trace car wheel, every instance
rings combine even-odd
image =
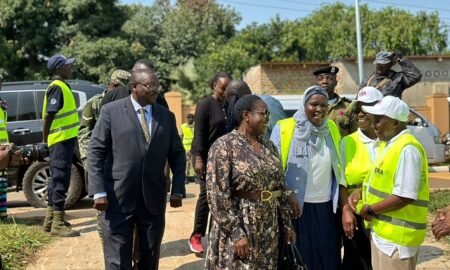
[[[23,188],[24,194],[28,202],[34,207],[39,208],[43,208],[47,207],[48,185],[51,175],[50,167],[48,162],[34,162],[28,169],[25,174],[23,180]],[[66,196],[65,208],[68,209],[74,206],[80,198],[83,191],[83,180],[80,173],[76,167],[72,164],[71,173],[71,177],[69,189]]]

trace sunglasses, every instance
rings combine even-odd
[[[160,86],[148,84],[148,85],[138,82],[135,83],[138,84],[139,84],[143,86],[151,92],[155,93],[159,93],[161,88]]]

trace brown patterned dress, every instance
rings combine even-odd
[[[292,229],[290,218],[290,209],[286,198],[290,192],[285,184],[281,163],[276,147],[268,140],[262,136],[259,138],[262,148],[259,154],[254,151],[247,138],[241,135],[236,130],[223,136],[214,143],[209,153],[206,178],[208,201],[213,219],[205,263],[205,269],[277,269],[279,242],[279,217],[284,225]],[[234,191],[240,191],[253,192],[263,190],[283,190],[283,196],[266,203],[260,200],[240,199],[232,195]],[[248,237],[250,248],[250,258],[242,259],[234,255],[234,243],[243,237]]]

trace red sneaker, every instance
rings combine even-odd
[[[191,251],[195,253],[203,253],[204,251],[201,240],[202,236],[200,233],[195,233],[197,234],[192,235],[189,241],[188,242],[189,246]]]

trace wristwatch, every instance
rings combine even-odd
[[[373,210],[370,205],[367,205],[367,214],[371,216],[375,216],[376,215],[374,211]]]

